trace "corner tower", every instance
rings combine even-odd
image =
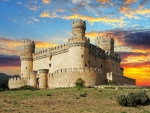
[[[97,46],[104,50],[105,50],[105,52],[113,53],[114,51],[114,41],[113,37],[99,37],[97,38],[96,38],[95,42]]]
[[[76,20],[72,22],[72,36],[69,40],[68,38],[69,55],[69,67],[75,68],[80,67],[82,68],[90,65],[88,63],[89,57],[89,49],[88,49],[90,41],[86,36],[85,38],[86,22],[81,20],[80,20]]]
[[[33,70],[33,59],[32,54],[34,53],[35,49],[35,45],[34,41],[29,40],[25,40],[24,43],[24,51],[21,55],[20,60],[21,58],[21,77],[26,78],[30,77],[30,71]]]

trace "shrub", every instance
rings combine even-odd
[[[85,81],[80,78],[78,78],[75,83],[76,87],[80,88],[84,87]]]
[[[18,90],[30,90],[31,91],[38,90],[38,88],[36,87],[31,86],[27,85],[23,85],[25,86],[21,86],[20,88],[16,88],[10,89],[11,91]]]
[[[139,92],[135,93],[130,93],[127,95],[120,95],[117,97],[117,101],[120,105],[125,106],[136,107],[138,105],[145,105],[150,104],[150,100],[147,94],[145,93],[147,92]]]
[[[127,106],[127,99],[125,95],[119,95],[117,98],[117,102],[122,106]]]

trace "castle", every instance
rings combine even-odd
[[[40,88],[47,88],[70,87],[75,87],[75,82],[78,78],[82,78],[85,82],[85,86],[94,86],[101,85],[113,80],[119,85],[125,85],[123,84],[131,85],[135,85],[135,80],[124,76],[123,72],[124,70],[120,65],[121,59],[120,55],[114,51],[114,41],[113,37],[98,37],[95,41],[96,45],[91,44],[89,38],[85,37],[86,26],[86,22],[81,20],[76,20],[72,22],[72,37],[68,39],[67,43],[56,47],[48,48],[39,52],[35,52],[35,45],[34,41],[28,40],[24,41],[24,52],[20,55],[21,63],[21,76],[16,78],[11,78],[9,81],[9,88],[17,88],[25,85],[36,86]]]

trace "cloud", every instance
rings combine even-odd
[[[136,2],[136,0],[124,0],[125,2],[125,4],[132,4]]]
[[[68,20],[73,19],[80,19],[85,20],[91,23],[95,22],[99,22],[112,23],[123,23],[123,20],[114,18],[102,17],[97,18],[89,16],[86,16],[78,14],[74,14],[70,16],[65,16],[61,18]]]
[[[21,2],[17,2],[18,5],[19,3],[19,5],[23,3]]]
[[[40,22],[39,21],[37,18],[33,17],[32,16],[32,20],[36,22]]]
[[[39,41],[35,41],[36,47],[37,48],[48,48],[52,47],[57,46],[57,44],[45,42]]]
[[[101,2],[103,4],[107,4],[105,3],[112,1],[110,0],[96,0],[96,2]]]
[[[37,11],[39,9],[35,6],[33,6],[29,8],[31,9],[29,10]]]
[[[20,66],[20,57],[15,55],[8,55],[0,54],[0,66],[4,67],[7,66]]]
[[[41,1],[45,4],[49,4],[50,2],[50,0],[43,0]]]
[[[9,2],[11,0],[1,0],[4,2]]]
[[[52,14],[48,13],[50,12],[45,11],[39,15],[41,16],[39,17],[46,18],[59,18],[60,16],[55,13],[57,12],[52,12]]]

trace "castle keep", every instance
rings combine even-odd
[[[121,58],[119,54],[115,52],[114,51],[114,41],[113,37],[98,37],[95,41],[96,45],[91,44],[89,38],[85,37],[86,25],[87,24],[83,21],[81,20],[77,20],[72,22],[72,37],[68,39],[67,43],[56,47],[48,48],[44,50],[37,52],[35,52],[35,45],[34,41],[28,40],[24,41],[24,51],[21,55],[20,57],[21,61],[21,76],[17,78],[11,78],[9,81],[9,88],[15,88],[20,87],[24,85],[37,86],[40,88],[46,88],[69,87],[73,87],[75,86],[75,82],[78,78],[82,78],[85,82],[85,86],[93,86],[105,84],[107,82],[112,80],[115,81],[119,85],[129,84],[130,85],[135,85],[135,79],[130,79],[132,78],[125,77],[123,73],[124,69],[120,67]]]

